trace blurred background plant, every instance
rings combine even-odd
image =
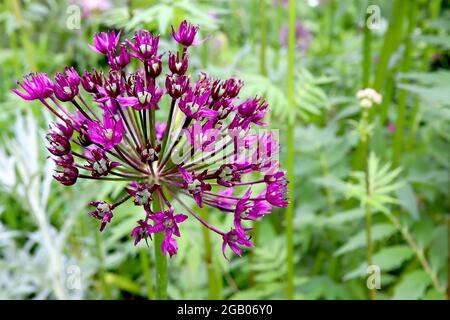
[[[217,239],[208,239],[197,224],[185,223],[179,254],[169,261],[169,298],[277,299],[286,297],[300,299],[443,299],[448,297],[449,164],[450,114],[450,3],[444,0],[344,0],[273,0],[211,0],[115,1],[7,0],[0,3],[0,109],[0,298],[67,299],[137,299],[154,298],[154,259],[151,248],[133,246],[129,233],[137,219],[133,206],[123,206],[109,229],[100,235],[87,213],[92,194],[114,198],[124,185],[85,183],[67,189],[49,179],[52,164],[45,159],[43,131],[50,121],[37,104],[29,105],[11,93],[17,79],[30,70],[53,74],[67,65],[74,65],[78,71],[105,64],[85,44],[95,32],[119,28],[128,36],[141,27],[162,33],[161,48],[169,49],[170,26],[186,19],[201,26],[202,37],[209,40],[192,51],[190,69],[222,77],[233,74],[245,80],[242,97],[263,93],[272,108],[270,128],[279,129],[283,148],[280,160],[287,165],[293,185],[292,242],[286,239],[290,223],[284,210],[277,210],[256,228],[255,240],[259,245],[241,258],[223,259]],[[373,86],[384,98],[368,112],[368,139],[361,139],[361,108],[355,96],[358,90]],[[367,290],[367,261],[381,268],[380,289]],[[216,224],[226,223],[218,211],[201,212]]]

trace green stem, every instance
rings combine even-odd
[[[393,148],[392,163],[394,167],[398,166],[400,161],[400,157],[403,145],[403,132],[405,123],[407,98],[408,96],[406,90],[400,90],[398,101],[397,119],[396,128],[394,139]],[[409,23],[405,43],[405,48],[401,70],[402,72],[406,72],[410,69],[411,59],[412,41],[411,37],[417,22],[417,2],[413,2],[410,6],[409,11]]]
[[[436,273],[432,268],[425,255],[423,249],[419,247],[406,227],[405,228],[397,217],[390,213],[386,214],[395,227],[399,230],[406,241],[415,254],[425,272],[429,275],[432,281],[432,284],[435,290],[445,295],[446,293],[444,288],[440,284],[438,277]]]
[[[141,248],[139,252],[140,259],[141,263],[141,267],[145,277],[145,279],[147,290],[147,298],[152,301],[155,297],[154,291],[153,289],[152,276],[150,271],[150,267],[149,263],[148,254],[145,248]]]
[[[14,10],[17,22],[21,25],[20,30],[20,36],[22,44],[24,48],[25,55],[28,63],[29,68],[33,71],[37,72],[37,65],[34,59],[35,51],[32,43],[29,38],[28,33],[24,28],[26,28],[22,25],[24,20],[20,3],[20,1],[16,0],[11,0],[11,5]]]
[[[155,260],[156,274],[156,300],[163,300],[167,299],[167,279],[168,275],[167,264],[167,259],[164,255],[162,251],[161,246],[165,236],[164,233],[160,232],[155,234],[154,239]],[[160,202],[156,198],[153,202],[153,211],[158,212],[162,210],[162,206]]]
[[[263,76],[267,76],[266,58],[267,42],[267,27],[266,4],[266,0],[260,0],[259,2],[260,34],[261,39],[260,46],[260,74]],[[257,245],[259,230],[259,223],[255,220],[253,223],[252,237],[254,245]],[[251,250],[249,258],[249,264],[252,265],[255,260],[255,250]],[[253,272],[249,272],[249,285],[253,286],[255,282],[254,278],[255,274]],[[270,125],[271,121],[270,113],[267,118],[267,121]]]
[[[287,128],[287,175],[289,182],[289,192],[290,202],[286,209],[286,234],[287,256],[287,299],[294,299],[294,252],[293,227],[295,190],[294,183],[295,146],[294,125],[291,121]],[[294,94],[294,86],[295,76],[294,72],[295,64],[295,55],[296,7],[296,0],[289,0],[289,16],[288,20],[289,25],[288,30],[288,52],[287,75],[287,95],[288,107],[293,106]]]
[[[217,300],[222,298],[220,285],[219,283],[221,280],[216,272],[215,264],[213,260],[212,245],[210,236],[210,232],[205,226],[201,226],[203,237],[205,252],[204,259],[207,270],[208,278],[208,298],[211,300]],[[202,218],[207,222],[209,215],[208,210],[205,206],[202,210]]]
[[[373,252],[372,235],[371,229],[372,227],[372,214],[368,203],[364,203],[365,216],[366,222],[366,233],[367,261],[367,265],[371,267],[373,260],[372,256]],[[361,137],[364,155],[364,165],[365,179],[366,195],[368,199],[371,194],[371,189],[369,177],[368,157],[369,155],[369,137],[370,136],[366,135]],[[367,110],[364,110],[362,114],[362,119],[360,120],[365,122],[368,127],[370,124],[368,121],[369,116]],[[373,289],[369,289],[369,297],[372,301],[376,299],[376,288],[371,288]]]
[[[362,67],[363,71],[362,80],[362,85],[363,89],[368,87],[370,82],[371,64],[372,60],[371,53],[371,47],[372,35],[371,31],[368,27],[367,24],[367,20],[369,16],[368,12],[366,15],[364,26],[363,47],[363,52]]]
[[[372,222],[372,216],[370,208],[368,204],[365,204],[365,208],[366,228],[366,238],[367,252],[366,250],[367,256],[367,265],[370,266],[373,264],[373,257],[372,259],[373,251],[373,247],[371,230]],[[371,288],[373,289],[369,289],[369,296],[371,300],[376,300],[376,288]],[[368,173],[366,170],[366,175],[367,177]]]
[[[260,37],[261,35],[260,44],[260,71],[261,75],[265,76],[267,75],[266,62],[267,39],[267,27],[266,6],[266,0],[261,0],[259,1],[260,25]]]
[[[389,66],[389,62],[393,53],[397,50],[401,43],[401,39],[403,34],[403,27],[407,12],[408,0],[395,0],[393,4],[393,9],[388,29],[385,36],[381,51],[379,55],[379,61],[376,70],[375,79],[372,87],[378,92],[383,93]],[[375,107],[371,109],[370,120],[373,120]]]
[[[371,47],[372,35],[370,30],[367,25],[368,14],[366,12],[364,23],[363,47],[362,72],[362,88],[366,88],[369,87],[370,80],[371,66],[372,61],[371,54]],[[367,151],[367,146],[365,141],[361,141],[357,147],[356,154],[354,160],[354,166],[353,166],[355,170],[363,170]]]

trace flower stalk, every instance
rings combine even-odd
[[[290,202],[286,209],[286,234],[287,256],[287,289],[286,293],[288,299],[294,299],[294,243],[293,239],[294,229],[293,225],[294,215],[294,204],[295,196],[294,192],[295,188],[294,183],[295,177],[294,173],[295,167],[295,132],[293,123],[289,123],[287,129],[287,177],[290,184],[290,190],[289,194]],[[288,28],[288,52],[287,75],[287,93],[288,107],[291,107],[294,103],[294,86],[295,76],[294,72],[295,66],[295,48],[296,18],[296,0],[289,0],[288,9],[289,7]]]

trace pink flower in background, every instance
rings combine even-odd
[[[390,133],[394,133],[396,130],[396,125],[394,123],[390,122],[391,123],[388,123],[386,127],[387,129]]]
[[[112,4],[110,0],[72,0],[72,4],[78,5],[82,8],[83,16],[84,17],[89,17],[94,14],[98,12],[103,12],[108,10],[112,8]]]
[[[312,35],[308,28],[301,21],[297,21],[296,24],[295,39],[296,37],[296,46],[298,50],[302,52],[306,52],[309,48],[312,40]],[[287,47],[288,43],[288,24],[283,25],[280,31],[280,43],[282,47]]]

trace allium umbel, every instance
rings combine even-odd
[[[233,77],[224,81],[211,78],[202,72],[196,81],[187,73],[189,62],[187,50],[194,42],[198,28],[183,20],[178,31],[173,30],[172,36],[181,46],[180,52],[167,54],[168,66],[167,74],[162,73],[162,55],[158,51],[159,37],[145,30],[136,32],[133,38],[119,43],[120,33],[111,32],[95,34],[92,49],[105,56],[111,70],[97,71],[85,71],[81,77],[72,66],[63,73],[57,73],[53,82],[44,74],[30,74],[19,84],[21,88],[12,90],[25,100],[39,100],[58,118],[47,134],[48,150],[57,167],[53,178],[65,185],[72,185],[81,179],[94,179],[98,181],[129,181],[123,197],[114,203],[99,201],[90,202],[93,210],[88,214],[101,222],[100,231],[113,221],[115,209],[128,200],[143,208],[144,214],[130,234],[137,245],[143,238],[146,242],[156,233],[163,233],[162,252],[171,256],[178,251],[176,238],[181,236],[180,226],[189,217],[176,210],[181,209],[223,239],[223,255],[228,245],[235,254],[241,255],[242,246],[253,247],[248,221],[259,219],[271,212],[272,206],[286,207],[287,182],[284,172],[278,170],[277,155],[280,149],[273,133],[256,133],[255,127],[265,126],[263,119],[268,110],[267,102],[257,96],[245,100],[237,98],[244,82]],[[232,216],[234,223],[228,231],[219,230],[203,219],[183,201],[182,197],[192,197],[197,207],[210,206]],[[131,57],[141,61],[141,68],[134,72],[127,70]],[[162,111],[167,111],[166,122],[156,121]]]

